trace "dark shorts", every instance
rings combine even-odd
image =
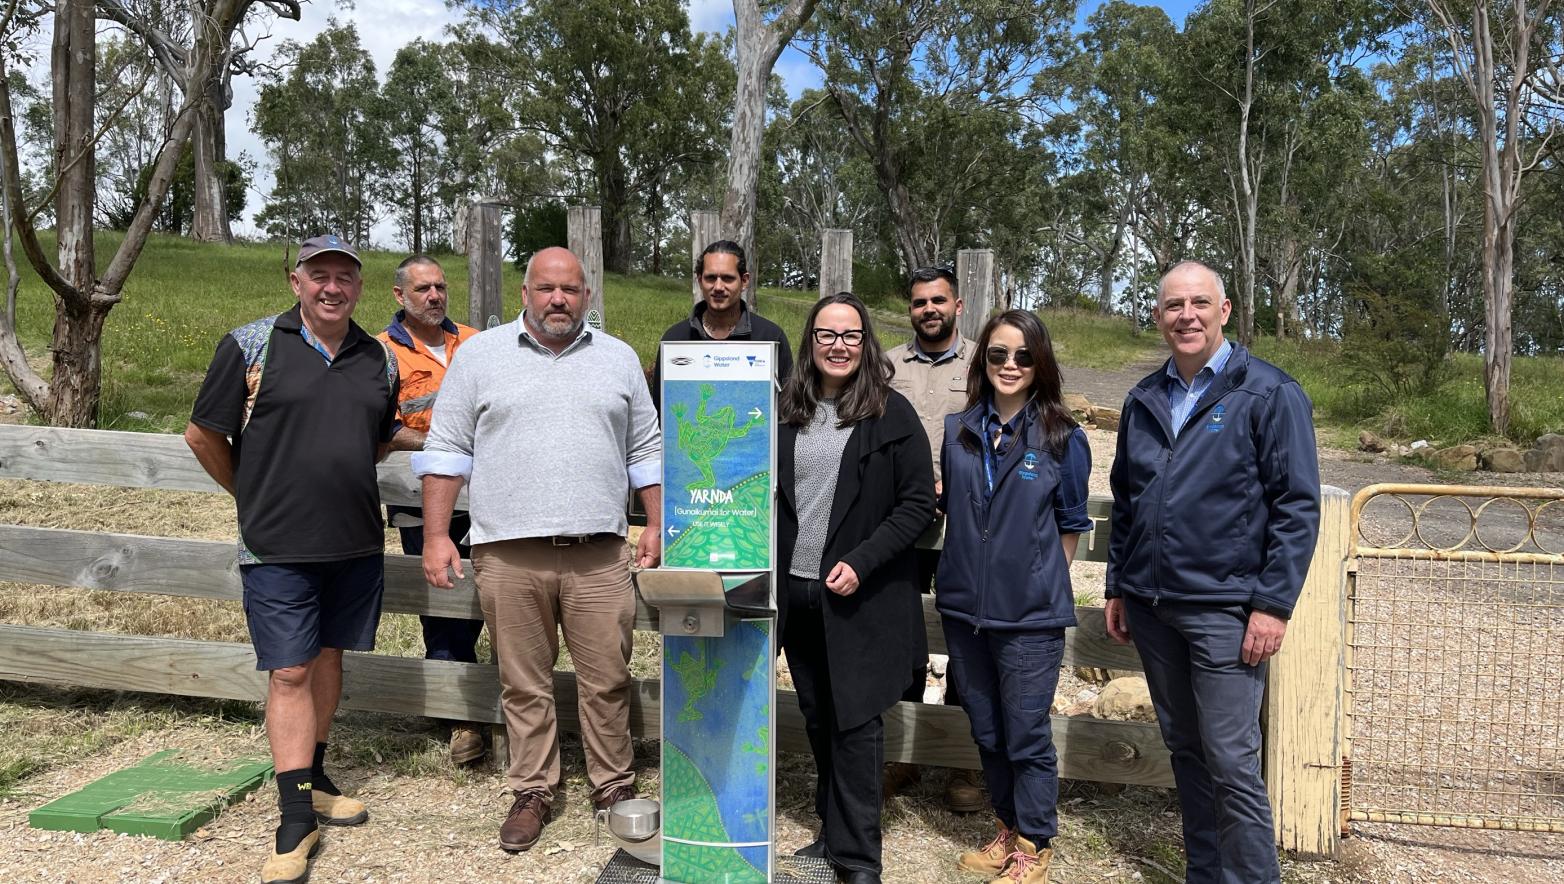
[[[381,610],[384,582],[384,555],[378,554],[332,562],[241,565],[244,612],[257,659],[257,669],[267,671],[309,663],[324,648],[365,651],[372,650]]]

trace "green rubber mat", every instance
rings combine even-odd
[[[114,772],[33,811],[28,818],[31,828],[89,833],[105,828],[115,832],[178,840],[215,817],[227,805],[267,782],[274,775],[271,761],[251,758],[210,763],[195,763],[180,750],[166,750],[148,757],[134,766]]]

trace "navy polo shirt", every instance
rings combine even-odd
[[[329,359],[307,338],[297,307],[232,331],[221,339],[193,408],[192,423],[232,438],[242,562],[288,563],[333,561],[380,553],[384,548],[376,469],[378,445],[391,439],[397,415],[398,382],[394,358],[382,343],[352,322],[335,358]]]

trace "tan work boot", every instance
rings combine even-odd
[[[990,884],[1046,884],[1052,855],[1052,848],[1037,849],[1035,845],[1023,837],[1017,836],[1014,850],[1006,858],[1004,867],[998,876],[991,880]]]
[[[332,795],[316,789],[312,794],[312,805],[317,822],[324,825],[343,826],[352,826],[361,824],[368,819],[367,809],[361,801],[341,795]]]
[[[997,835],[981,849],[962,853],[958,860],[958,866],[962,869],[990,876],[999,874],[1003,868],[1008,857],[1015,849],[1017,834],[1001,821],[996,819]]]
[[[952,769],[944,793],[944,802],[948,810],[959,813],[973,813],[983,811],[989,805],[985,795],[981,772],[967,769]]]
[[[884,765],[882,780],[882,800],[888,800],[906,787],[918,782],[921,778],[921,770],[918,765],[901,762],[889,762]]]
[[[449,755],[452,763],[458,765],[474,762],[484,757],[486,751],[483,735],[479,725],[467,722],[453,722],[451,726],[451,734],[449,746]]]
[[[276,853],[275,844],[272,854],[265,863],[261,872],[261,884],[302,884],[309,878],[309,861],[318,851],[320,843],[320,831],[317,829],[309,834],[291,851],[285,854]]]

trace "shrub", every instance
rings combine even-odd
[[[1342,359],[1350,375],[1372,391],[1381,404],[1393,404],[1436,391],[1450,378],[1448,313],[1443,304],[1444,285],[1437,261],[1427,261],[1413,249],[1386,255],[1354,254],[1344,288],[1350,299],[1344,321]]]

